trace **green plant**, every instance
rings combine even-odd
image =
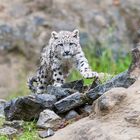
[[[105,45],[103,46],[107,48],[105,49],[99,47],[97,48],[95,44],[90,42],[83,50],[87,59],[88,59],[90,65],[92,70],[99,72],[108,73],[112,75],[115,75],[122,72],[126,70],[130,64],[131,59],[130,54],[122,55],[120,49],[120,53],[118,53],[117,59],[115,58],[112,50],[106,47],[107,45],[107,43],[102,43]],[[68,79],[68,81],[70,81],[82,78],[82,77],[75,69],[70,75]],[[84,83],[86,84],[90,84],[93,80],[94,79],[84,79]],[[108,77],[104,78],[106,79],[102,79],[103,82],[105,82]]]
[[[39,135],[38,137],[36,126],[34,121],[32,122],[25,122],[23,129],[23,133],[19,136],[17,140],[40,140]]]

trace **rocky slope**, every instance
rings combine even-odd
[[[122,94],[126,95],[126,96],[123,101],[122,101],[114,107],[109,109],[109,111],[107,114],[101,113],[105,110],[96,109],[93,107],[94,112],[88,117],[80,120],[62,129],[57,131],[54,136],[51,137],[46,139],[47,140],[98,140],[126,140],[139,140],[140,138],[140,109],[139,105],[140,101],[140,79],[138,79],[132,86],[127,89],[120,88],[116,88],[111,90],[106,94],[114,94],[112,93]]]
[[[79,80],[68,83],[64,83],[61,87],[57,87],[50,85],[47,88],[41,95],[36,93],[21,97],[15,98],[9,101],[5,101],[1,100],[1,115],[6,119],[0,130],[0,135],[9,135],[12,139],[14,134],[19,135],[24,132],[17,129],[17,128],[14,124],[19,124],[19,122],[23,122],[36,120],[36,127],[39,132],[39,136],[42,138],[50,137],[50,136],[54,135],[54,139],[71,139],[75,140],[86,139],[123,139],[125,136],[125,139],[132,139],[134,136],[137,137],[140,121],[139,101],[140,91],[139,82],[140,84],[140,49],[139,47],[132,50],[132,61],[127,71],[120,73],[104,83],[100,83],[98,78],[94,79],[94,80],[91,86],[84,86],[83,80]],[[87,116],[89,116],[88,118],[81,120],[78,122],[75,121]],[[13,128],[13,134],[8,133],[12,131]],[[76,122],[74,124],[70,125],[72,122]],[[119,137],[116,135],[120,133]],[[53,134],[56,132],[56,135]]]
[[[0,78],[0,95],[2,94],[4,95],[0,97],[6,97],[8,92],[12,92],[20,86],[17,83],[19,76],[23,75],[23,71],[19,71],[14,69],[15,67],[19,69],[23,64],[27,72],[26,74],[34,68],[35,69],[36,64],[39,59],[41,47],[46,44],[50,36],[51,31],[56,30],[56,31],[63,30],[72,30],[76,28],[80,29],[81,45],[83,46],[91,40],[97,45],[99,49],[103,47],[111,48],[114,52],[115,58],[118,57],[117,53],[120,48],[123,48],[123,54],[132,47],[132,41],[137,42],[137,38],[135,38],[135,33],[138,28],[140,20],[139,12],[140,2],[137,0],[106,0],[102,1],[90,0],[86,1],[76,0],[78,1],[72,0],[67,1],[63,0],[18,0],[0,0],[0,55],[1,53],[0,61],[1,77],[7,77],[7,73],[9,74],[9,78]],[[25,82],[27,77],[23,77]],[[19,58],[17,55],[23,56]],[[26,66],[24,62],[26,62]],[[24,61],[22,60],[27,59]],[[13,83],[15,84],[8,84]]]

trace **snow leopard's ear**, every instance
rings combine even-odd
[[[58,33],[54,31],[51,33],[51,37],[55,39],[58,39]]]
[[[77,29],[76,28],[73,32],[73,37],[78,38],[79,38],[79,30]]]

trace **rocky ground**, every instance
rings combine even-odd
[[[123,54],[126,54],[126,50],[130,50],[134,45],[140,41],[140,38],[135,37],[135,33],[139,27],[140,18],[139,14],[140,10],[140,2],[137,0],[127,0],[127,2],[123,0],[106,0],[102,1],[90,0],[85,1],[77,0],[78,1],[71,0],[67,1],[63,0],[0,0],[0,76],[0,98],[6,98],[12,92],[19,87],[23,81],[25,86],[26,78],[30,71],[34,70],[37,64],[42,46],[46,44],[50,36],[51,30],[72,30],[78,27],[80,31],[81,45],[83,46],[90,41],[93,41],[99,48],[106,47],[111,48],[116,55],[115,58],[117,57],[118,51],[123,45]],[[83,85],[83,80],[76,81],[76,83],[65,85],[61,88],[49,86],[46,93],[39,95],[33,94],[13,99],[9,101],[0,100],[0,117],[7,118],[0,130],[0,135],[8,135],[10,138],[23,132],[24,121],[35,121],[39,136],[43,138],[51,136],[48,140],[70,140],[113,140],[139,140],[140,136],[139,132],[140,126],[140,110],[139,106],[140,94],[140,61],[139,63],[140,57],[139,49],[134,49],[132,52],[132,63],[128,70],[116,76],[103,84],[99,83],[99,81],[93,82],[92,86],[87,87]],[[22,87],[19,92],[20,96],[23,91]],[[26,94],[30,92],[24,91]]]
[[[123,55],[127,54],[126,50],[130,50],[133,46],[133,42],[137,42],[137,38],[135,36],[136,31],[139,27],[140,17],[139,15],[140,9],[139,10],[140,2],[137,0],[127,0],[127,2],[123,0],[106,0],[102,1],[90,0],[86,1],[76,0],[78,1],[72,0],[67,1],[63,0],[19,0],[0,0],[0,66],[1,73],[0,80],[0,96],[5,99],[12,92],[19,89],[19,77],[24,74],[26,75],[35,68],[40,56],[40,51],[43,45],[47,43],[50,36],[51,31],[56,30],[56,31],[63,30],[72,30],[76,28],[80,30],[81,45],[84,47],[86,43],[90,41],[94,42],[93,47],[97,45],[98,49],[106,47],[113,50],[116,59],[118,56],[118,50],[123,49]],[[25,73],[21,67],[23,65],[27,73]],[[27,78],[26,76],[22,77],[25,83]],[[9,77],[7,79],[7,72]]]
[[[123,140],[124,138],[127,140],[139,139],[140,137],[139,133],[140,115],[139,105],[140,89],[139,85],[140,81],[140,49],[139,47],[132,50],[132,61],[127,71],[119,74],[104,83],[100,83],[98,78],[94,79],[92,85],[84,86],[83,80],[79,80],[68,83],[64,83],[61,87],[57,87],[49,85],[44,93],[40,94],[34,93],[26,96],[15,98],[9,101],[0,100],[0,114],[5,120],[0,130],[0,136],[5,135],[11,138],[22,134],[23,132],[24,123],[28,121],[32,122],[34,120],[38,131],[38,135],[42,138],[53,136],[49,139],[57,140],[70,139],[74,140],[97,139],[118,139]],[[90,117],[83,118],[87,116]],[[77,122],[75,121],[80,120]]]
[[[136,82],[131,86],[127,89],[121,88],[115,88],[111,90],[107,93],[105,93],[106,95],[113,94],[124,94],[126,97],[118,104],[114,107],[109,109],[109,112],[106,114],[104,114],[104,109],[96,109],[96,110],[93,108],[94,111],[90,116],[80,120],[62,129],[57,131],[54,136],[46,139],[49,140],[98,140],[140,140],[140,109],[139,105],[140,101],[140,80],[139,78],[137,82]],[[95,103],[98,104],[98,101]]]

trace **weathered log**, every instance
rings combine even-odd
[[[140,48],[136,48],[134,49],[133,49],[131,53],[132,55],[132,61],[130,65],[128,70],[119,74],[107,82],[103,84],[99,85],[93,89],[89,90],[86,94],[86,95],[89,100],[89,101],[93,101],[95,100],[104,93],[112,88],[117,87],[122,87],[127,88],[135,82],[140,74]]]

